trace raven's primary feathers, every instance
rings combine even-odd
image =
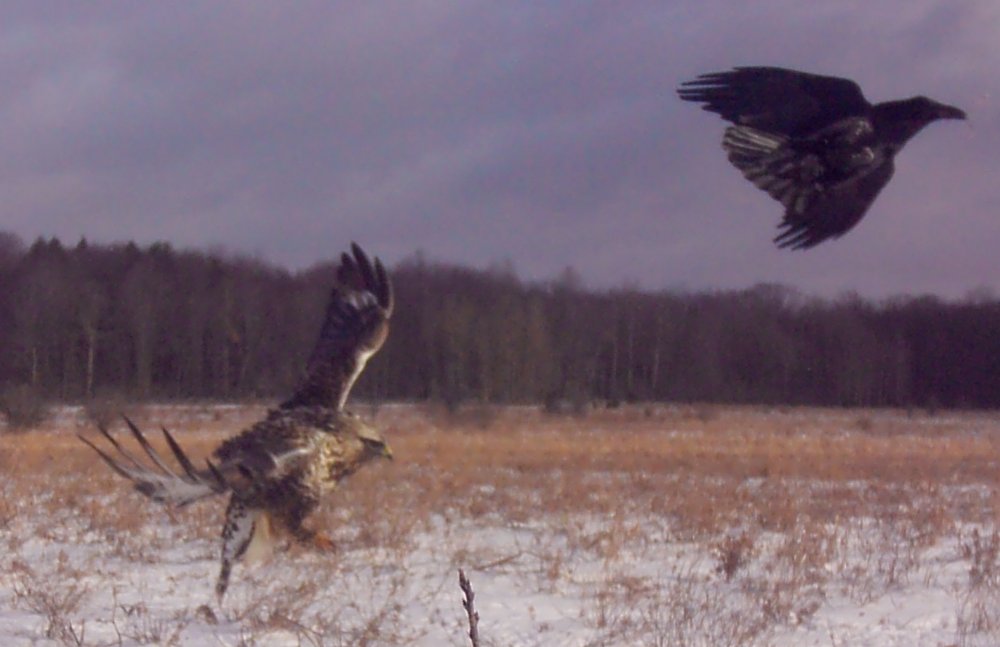
[[[857,83],[849,80],[772,67],[739,67],[731,71],[706,74],[682,84],[677,93],[683,100],[702,103],[705,110],[715,112],[735,125],[727,128],[722,142],[730,160],[750,181],[782,203],[786,210],[775,242],[781,247],[810,248],[830,238],[839,237],[858,223],[893,173],[893,158],[903,145],[926,125],[938,119],[965,119],[964,111],[921,97],[872,105],[864,97]]]
[[[131,434],[149,460],[139,460],[102,427],[105,447],[80,436],[114,471],[133,482],[135,489],[154,500],[179,507],[213,495],[230,493],[222,535],[221,566],[215,589],[220,602],[226,590],[233,564],[244,555],[253,540],[266,542],[272,526],[287,531],[293,539],[323,547],[332,545],[327,537],[302,525],[324,494],[371,459],[392,455],[379,432],[342,408],[353,384],[366,362],[384,343],[393,306],[393,294],[390,279],[378,258],[373,263],[357,245],[352,245],[351,255],[343,254],[322,327],[303,380],[293,396],[259,422],[221,444],[203,469],[195,466],[170,433],[163,429],[164,438],[180,469],[174,469],[162,458],[132,421],[125,419]]]

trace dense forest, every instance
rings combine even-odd
[[[391,268],[398,298],[391,336],[355,387],[358,397],[394,400],[578,403],[644,400],[882,406],[993,407],[1000,405],[1000,300],[985,293],[958,301],[909,296],[874,302],[850,295],[831,300],[813,298],[774,284],[744,290],[703,293],[651,292],[625,288],[599,291],[583,288],[571,269],[549,283],[523,283],[510,268],[478,270],[433,263],[418,255]],[[176,250],[166,243],[65,246],[54,238],[25,246],[15,235],[0,233],[0,386],[27,385],[48,399],[77,401],[113,396],[143,399],[206,398],[218,399],[275,398],[287,394],[299,375],[319,327],[335,267],[329,263],[295,274],[255,259],[213,252]]]

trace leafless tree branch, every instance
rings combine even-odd
[[[475,595],[470,582],[462,569],[459,569],[459,585],[463,592],[464,596],[462,603],[468,617],[469,629],[469,636],[471,641],[472,647],[480,647],[478,629],[479,613],[475,610],[474,601]]]

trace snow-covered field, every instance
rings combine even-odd
[[[1000,416],[985,413],[928,415],[920,412],[643,406],[576,417],[550,416],[533,409],[474,409],[452,414],[407,405],[368,412],[387,432],[398,460],[355,474],[316,517],[337,542],[336,552],[323,554],[290,547],[257,564],[238,566],[221,609],[213,598],[222,500],[212,500],[181,511],[167,511],[133,493],[72,436],[92,428],[83,409],[62,408],[45,431],[0,436],[0,620],[0,644],[180,645],[470,645],[456,572],[464,568],[475,591],[482,645],[777,645],[1000,645],[1000,539],[996,533]],[[261,413],[262,407],[180,406],[145,407],[131,413],[151,430],[165,423],[196,456]]]

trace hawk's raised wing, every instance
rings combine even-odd
[[[691,81],[684,82],[677,91],[681,99],[704,104],[702,109],[719,114],[728,121],[773,133],[795,136],[811,133],[844,118],[866,115],[871,108],[858,85],[849,79],[819,75],[775,67],[738,67],[730,71],[704,74]]]
[[[337,409],[343,408],[352,386],[368,360],[382,345],[388,334],[388,323],[393,307],[393,291],[388,275],[377,257],[373,264],[357,244],[352,243],[352,255],[343,253],[320,334],[308,363],[306,375],[291,398],[280,406],[284,409],[302,406],[322,406]]]

